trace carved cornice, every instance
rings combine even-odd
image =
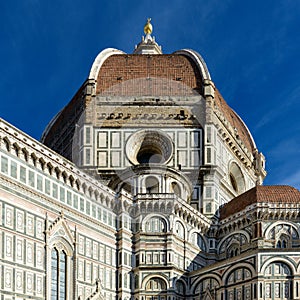
[[[236,129],[232,127],[232,126],[226,119],[222,112],[216,107],[215,106],[214,111],[216,116],[220,123],[216,124],[220,136],[238,158],[245,166],[248,170],[249,169],[253,166],[253,162],[254,158],[252,153],[249,152],[249,151],[241,139],[238,138],[238,133]]]
[[[96,200],[100,199],[104,205],[108,201],[103,201],[104,198],[109,200],[110,202],[114,200],[116,196],[116,193],[96,180],[96,179],[84,173],[71,162],[19,130],[0,118],[0,146],[2,150],[17,157],[21,160],[44,173],[48,176],[55,178],[71,188],[76,190]]]

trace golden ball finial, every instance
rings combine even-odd
[[[151,22],[150,24],[151,18],[149,18],[148,17],[147,22],[144,27],[144,32],[147,36],[147,34],[151,34],[153,29]]]

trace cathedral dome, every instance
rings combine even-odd
[[[208,119],[220,125],[220,136],[226,131],[226,135],[222,137],[229,146],[235,145],[233,150],[247,168],[252,168],[253,162],[255,158],[256,146],[251,134],[244,122],[228,105],[214,85],[204,59],[196,51],[189,49],[178,50],[171,54],[163,54],[152,36],[149,28],[147,27],[147,33],[135,50],[133,54],[127,54],[120,50],[112,48],[105,49],[98,54],[91,68],[88,78],[73,98],[49,124],[45,130],[41,141],[75,163],[73,139],[76,129],[81,120],[99,128],[105,124],[105,126],[121,126],[143,127],[146,122],[140,123],[139,119],[147,119],[148,126],[158,126],[162,123],[168,126],[185,126],[199,128],[205,128]],[[212,110],[208,108],[209,96],[212,98]],[[149,115],[153,120],[157,115],[157,120],[149,123]],[[147,105],[147,111],[138,107]],[[120,107],[116,112],[116,105]],[[214,115],[209,117],[208,112]],[[164,109],[158,107],[163,105]]]
[[[200,95],[204,96],[204,89],[206,81],[212,81],[206,64],[200,54],[193,50],[185,49],[176,51],[172,54],[149,54],[145,55],[137,54],[126,54],[120,50],[108,48],[99,53],[94,62],[90,72],[89,79],[95,81],[95,95],[104,96],[130,96],[134,97],[145,96],[151,96],[155,97],[166,96],[191,96]],[[245,124],[239,116],[227,103],[223,98],[219,91],[215,88],[215,105],[235,131],[236,136],[242,141],[249,152],[252,154],[256,147],[253,137]]]
[[[251,154],[256,149],[256,145],[251,133],[250,132],[248,128],[239,115],[229,106],[220,93],[216,88],[215,97],[215,104],[221,112],[221,113],[234,129],[236,137],[243,142],[245,146],[249,151]]]
[[[145,55],[137,54],[126,54],[114,49],[106,49],[98,55],[92,67],[89,78],[96,81],[95,95],[110,96],[185,96],[203,94],[203,79],[210,79],[207,70],[206,74],[202,74],[202,70],[197,66],[196,56],[186,55],[188,52],[175,53],[167,55],[165,54],[149,54]]]

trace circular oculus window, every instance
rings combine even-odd
[[[171,158],[173,151],[172,141],[170,139],[167,135],[160,131],[152,130],[142,130],[132,134],[127,141],[125,150],[128,159],[133,165],[146,164],[164,164],[168,163]]]

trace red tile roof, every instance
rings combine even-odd
[[[151,55],[131,54],[117,55],[113,55],[107,58],[102,65],[97,77],[97,85],[96,94],[109,95],[130,96],[134,95],[139,96],[161,96],[166,95],[170,96],[178,95],[186,95],[186,89],[182,94],[182,90],[175,85],[166,86],[166,83],[172,83],[178,81],[183,85],[200,94],[202,90],[202,84],[200,71],[192,60],[182,55],[173,54],[167,55]],[[150,81],[142,81],[141,78],[148,79],[164,79],[163,84]],[[131,82],[134,84],[121,87],[120,82]]]
[[[235,213],[241,211],[251,204],[264,202],[273,203],[300,203],[300,191],[293,187],[287,186],[256,186],[235,198],[223,206],[220,210],[220,219],[224,219]]]
[[[103,63],[97,75],[96,94],[107,96],[187,96],[203,94],[203,85],[201,71],[193,60],[181,54],[174,54],[164,55],[120,54],[108,57]],[[67,144],[67,140],[71,140],[73,133],[75,124],[83,111],[90,103],[91,97],[84,98],[84,85],[79,91],[61,112],[56,120],[49,127],[43,141],[46,145],[50,147],[71,159],[71,154],[66,156],[66,151],[69,153],[72,146]],[[255,147],[251,135],[243,122],[224,100],[218,90],[216,90],[215,97],[215,102],[218,107],[232,127],[237,129],[237,134],[251,154]],[[75,119],[72,124],[72,128],[67,128],[70,123],[70,119]],[[70,137],[61,134],[65,131],[69,132]],[[59,150],[63,148],[68,148],[69,150],[63,150]]]
[[[219,91],[216,88],[215,95],[215,102],[220,111],[223,113],[226,119],[231,125],[232,127],[237,129],[237,132],[240,138],[248,150],[249,150],[251,154],[255,148],[256,148],[248,129],[247,128],[236,114],[229,106],[223,98]]]

